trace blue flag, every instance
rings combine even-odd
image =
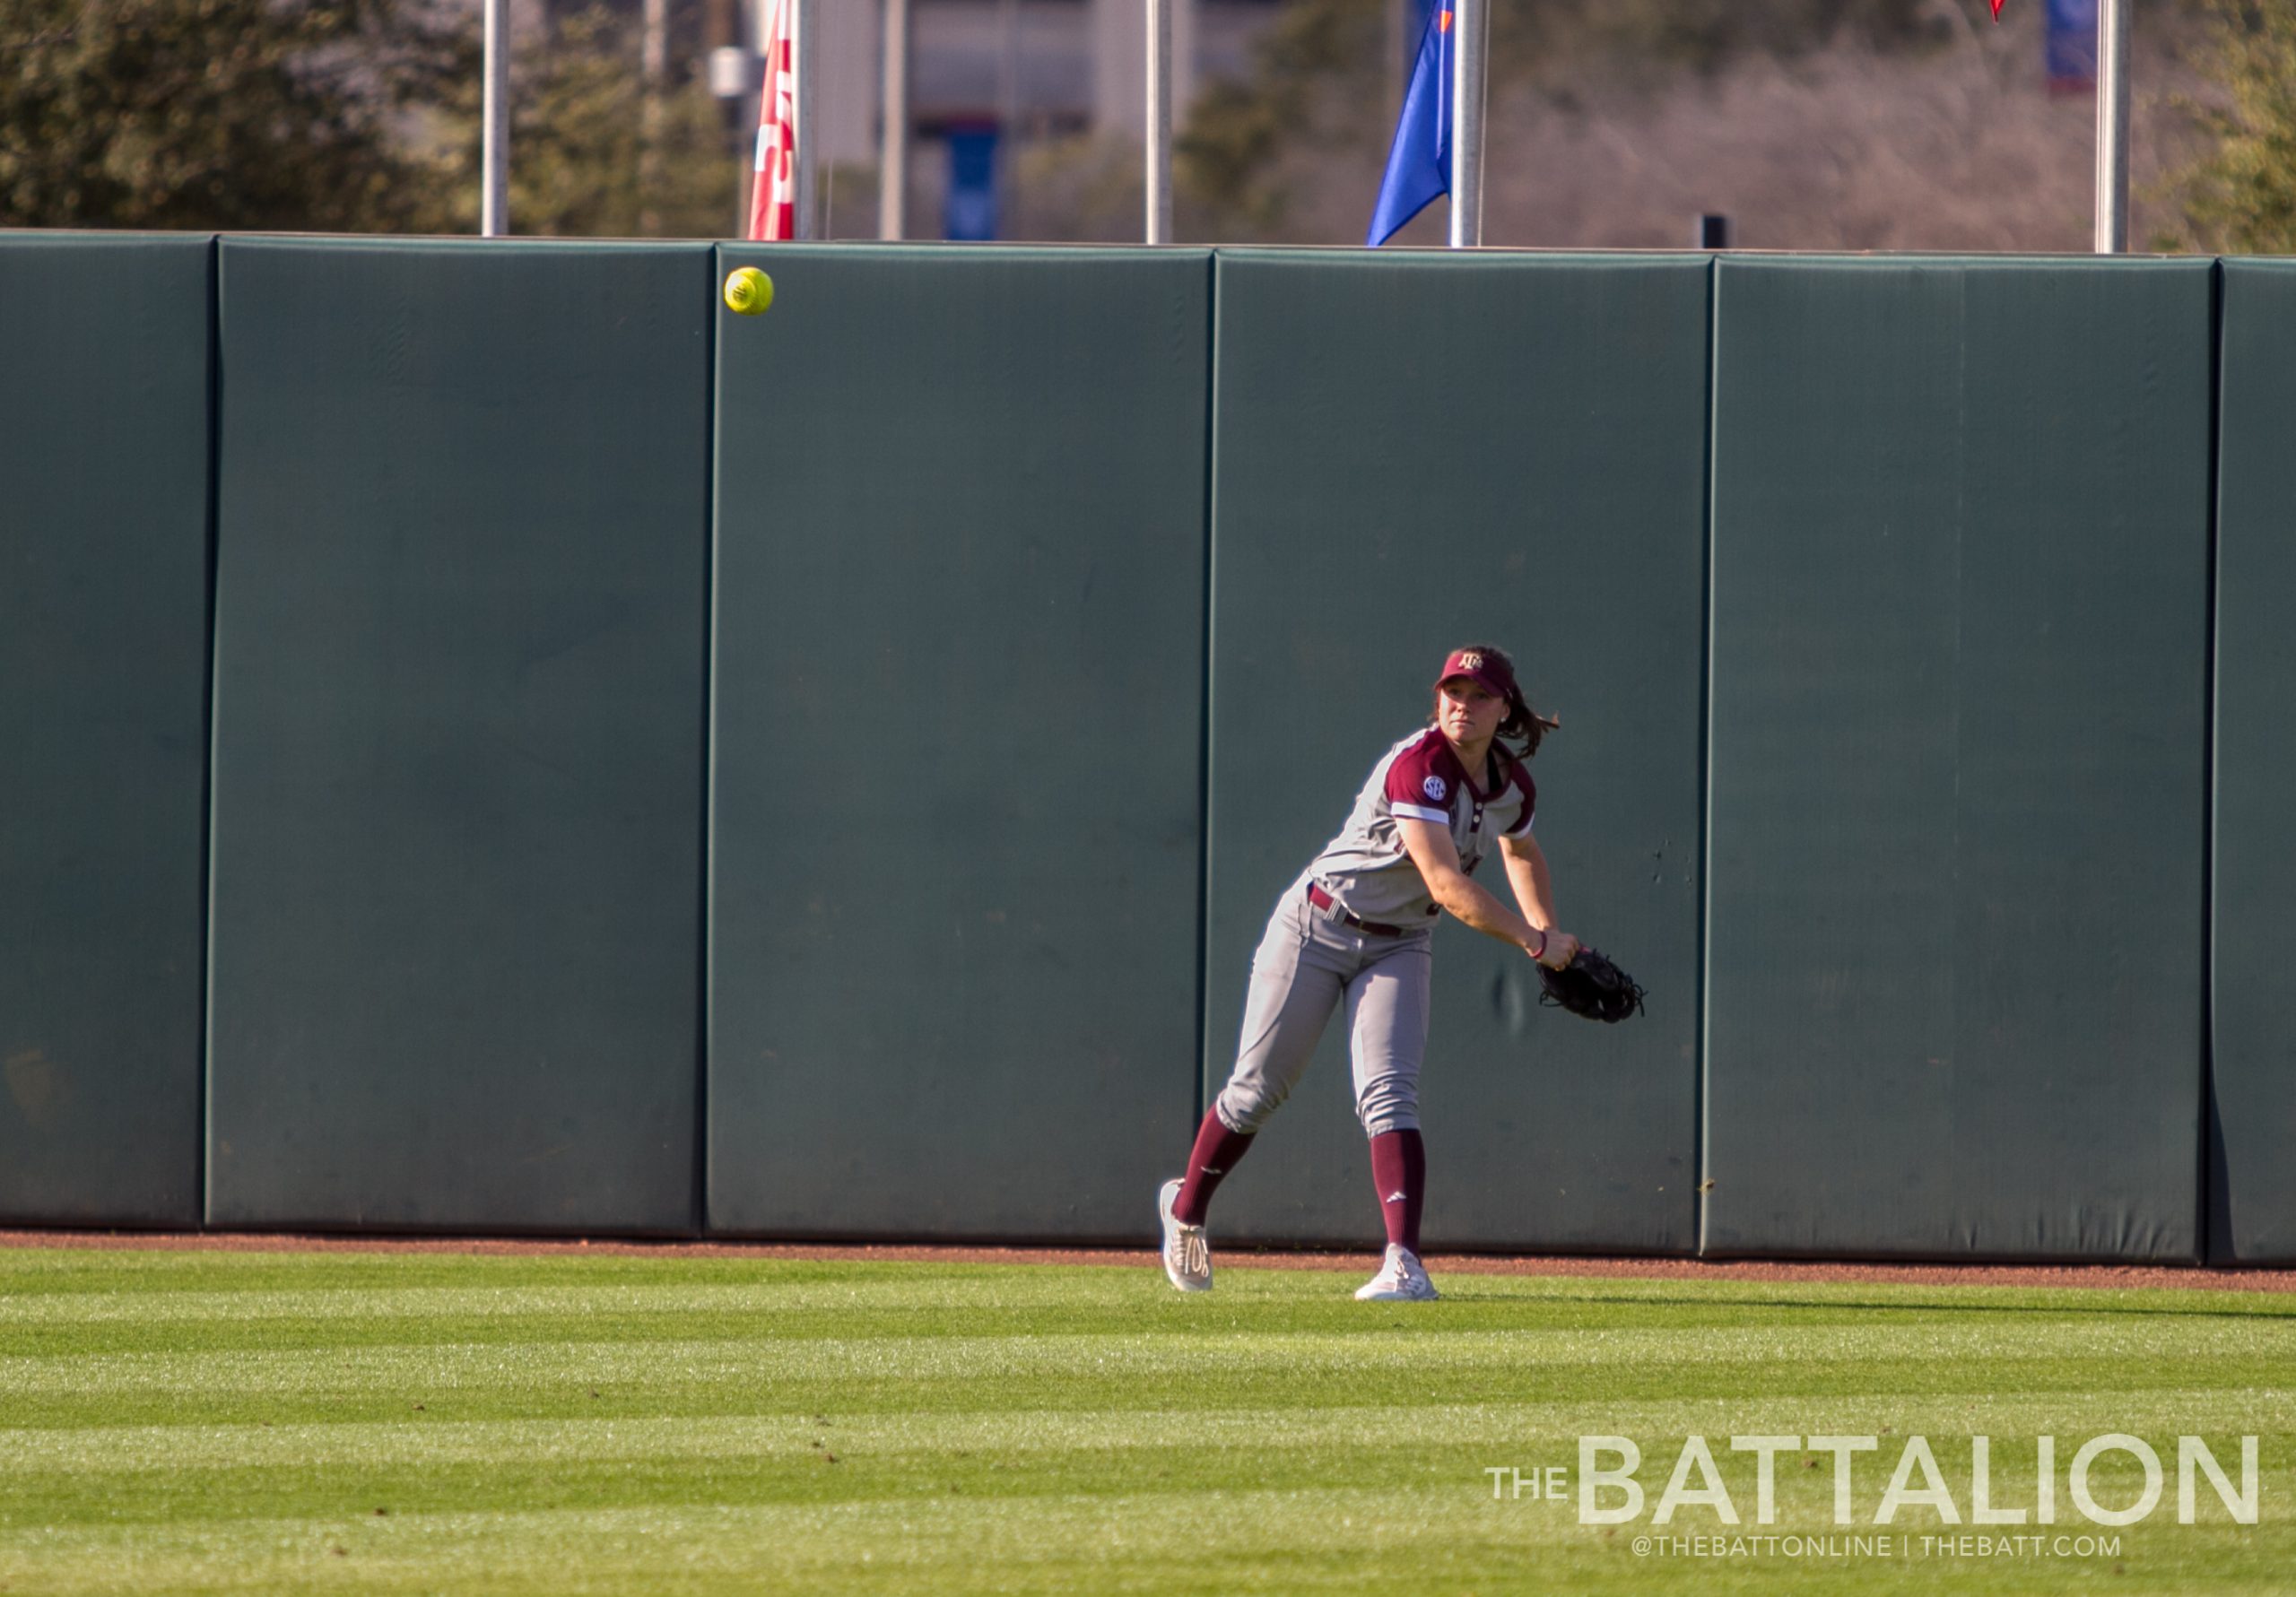
[[[2049,0],[2046,9],[2046,72],[2052,92],[2074,92],[2094,89],[2098,68],[2098,0]]]
[[[1394,136],[1366,245],[1380,246],[1437,196],[1449,192],[1452,11],[1446,0],[1437,0],[1429,13]]]

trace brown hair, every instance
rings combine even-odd
[[[1508,697],[1508,710],[1493,739],[1513,757],[1526,759],[1535,753],[1544,734],[1560,727],[1559,718],[1541,716],[1530,707],[1521,689],[1510,655],[1494,644],[1478,643],[1461,646],[1464,650],[1473,651],[1503,663],[1507,678],[1517,684]]]

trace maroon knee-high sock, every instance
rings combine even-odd
[[[1203,1225],[1209,1202],[1222,1180],[1250,1148],[1252,1134],[1236,1133],[1226,1126],[1215,1110],[1207,1110],[1192,1149],[1184,1182],[1172,1207],[1175,1217],[1185,1224]]]
[[[1425,1154],[1420,1131],[1413,1128],[1379,1133],[1370,1140],[1370,1160],[1380,1199],[1387,1242],[1418,1253],[1425,1189]]]

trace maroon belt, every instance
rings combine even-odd
[[[1336,900],[1318,884],[1310,881],[1308,890],[1309,900],[1318,909],[1335,911],[1339,919],[1352,927],[1372,934],[1387,936],[1400,936],[1407,934],[1411,928],[1362,919],[1337,905]]]

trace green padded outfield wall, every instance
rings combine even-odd
[[[1154,1230],[1154,1185],[1189,1133],[1196,1038],[1209,261],[1204,251],[883,248],[724,247],[719,269],[757,263],[775,276],[777,300],[761,318],[719,313],[708,1222],[716,1230],[794,1235],[1141,1238]]]
[[[1563,723],[1533,763],[1561,923],[1614,955],[1650,987],[1647,1017],[1606,1029],[1541,1008],[1529,959],[1453,922],[1434,934],[1435,1009],[1420,1099],[1431,1173],[1425,1236],[1431,1245],[1686,1253],[1693,1244],[1708,257],[1557,257],[1248,251],[1219,256],[1205,1094],[1217,1093],[1234,1062],[1251,957],[1277,898],[1338,828],[1377,759],[1425,720],[1445,650],[1467,641],[1494,641],[1514,652],[1535,704]],[[1354,1118],[1342,1014],[1300,1085],[1221,1192],[1212,1219],[1215,1238],[1372,1243],[1381,1233],[1363,1135]],[[1181,1169],[1185,1139],[1161,1147],[1162,1172]],[[1480,879],[1508,896],[1495,856]]]
[[[2197,1253],[2209,545],[2211,261],[1723,259],[1718,265],[1705,1245],[1707,1253],[2186,1261]]]
[[[2285,957],[2296,942],[2296,833],[2290,825],[2296,763],[2296,262],[2226,261],[2222,268],[2217,612],[2217,690],[2212,1063],[2210,1257],[2218,1262],[2296,1263],[2296,990]]]
[[[556,1231],[689,1231],[696,1220],[711,280],[709,247],[232,240],[222,244],[222,378],[208,1211],[212,1223]]]
[[[8,772],[0,802],[0,1221],[180,1226],[197,1220],[202,909],[205,739],[213,239],[0,233],[0,742]]]

